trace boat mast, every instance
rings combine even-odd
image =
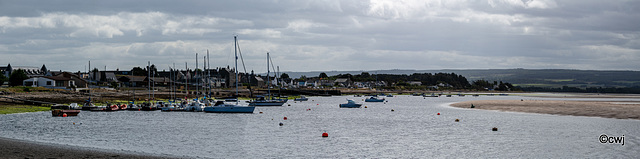
[[[280,76],[280,66],[276,66],[277,70],[276,71],[276,83],[278,86],[278,97],[282,97],[282,93],[280,93],[281,88],[282,90],[282,85],[281,87],[280,82],[281,84],[280,79],[281,81]]]
[[[152,75],[154,82],[152,84],[152,92],[151,90],[152,94],[152,99],[156,100],[155,99],[155,82],[156,84],[155,79],[155,72],[156,74],[155,70]],[[151,71],[151,68],[148,70]],[[105,68],[106,70],[106,65]]]
[[[212,87],[211,86],[211,82],[210,84],[211,80],[210,63],[209,55],[209,51],[207,48],[207,86],[209,90],[208,97],[211,98],[211,91]]]
[[[269,61],[270,55],[269,57],[269,52],[267,52],[267,71],[268,69],[267,74],[267,80],[268,84],[267,82],[268,93],[268,97],[269,101],[271,99],[270,88],[271,80],[269,78],[270,71],[269,66],[270,66],[269,63],[270,59]]]
[[[150,66],[150,61],[148,61],[148,68],[147,66],[148,72],[148,78],[147,76],[148,80],[148,91],[149,91],[148,95],[148,99],[151,100],[151,84],[150,80],[151,82],[150,69],[151,69]]]
[[[205,85],[206,83],[204,81],[200,80],[202,83],[201,85],[202,89],[203,93],[202,91],[204,97],[207,97],[206,92],[207,92],[206,89]],[[206,71],[206,56],[203,56],[203,71]],[[206,80],[205,76],[206,74],[206,72],[203,72],[201,77],[203,78],[200,78]]]
[[[235,60],[235,73],[236,75],[235,79],[236,95],[236,99],[239,95],[238,88],[238,67],[237,62],[238,58],[237,51],[237,36],[234,36],[234,44]],[[238,104],[238,100],[236,100],[236,104]]]
[[[195,96],[197,100],[198,98],[199,89],[198,86],[199,82],[196,78],[196,85],[195,83],[196,87],[196,92]],[[196,65],[195,70],[195,74],[197,77],[198,62],[198,53],[196,53],[196,62],[195,67]]]
[[[185,100],[187,99],[188,95],[188,77],[187,79],[188,67],[187,62],[185,62],[185,71],[184,75],[185,81]]]
[[[91,90],[90,86],[91,82],[92,79],[90,78],[92,77],[90,71],[91,73],[90,69],[91,71],[90,66],[91,66],[90,63],[90,59],[89,62],[89,70],[88,68],[89,81],[87,87],[88,87],[90,96],[89,100],[90,104],[92,101],[91,97],[92,98]]]
[[[175,99],[173,95],[174,88],[173,85],[173,68],[170,66],[169,65],[170,71],[170,92],[171,90],[170,95],[169,103],[173,104],[171,103],[173,103],[172,100],[172,99],[175,100]]]
[[[173,97],[174,103],[177,97],[176,94],[177,89],[176,82],[175,84],[177,78],[176,77],[176,72],[174,71],[178,71],[177,70],[175,66],[175,63],[173,63],[173,69],[175,70],[172,70],[173,74],[172,85],[173,83]]]

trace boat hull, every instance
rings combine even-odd
[[[67,116],[77,116],[80,112],[80,110],[52,110],[52,116],[57,117],[61,117],[64,115],[62,114],[67,114]]]
[[[209,107],[205,107],[204,109],[204,112],[209,113],[253,113],[255,107],[249,106],[248,107],[244,106],[213,106]]]
[[[340,104],[340,106],[339,104],[340,108],[360,108],[362,104]]]
[[[284,102],[285,103],[284,101],[270,102],[265,102],[253,101],[255,102],[250,102],[249,106],[283,106]]]
[[[308,98],[297,98],[295,99],[293,100],[295,101],[308,101]]]
[[[365,102],[383,102],[386,100],[382,99],[365,99]]]

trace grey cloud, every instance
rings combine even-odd
[[[633,69],[637,71],[640,58],[639,23],[640,1],[561,1],[545,0],[523,1],[426,1],[422,0],[394,1],[302,1],[290,0],[268,1],[176,1],[155,0],[131,1],[38,1],[25,0],[21,1],[0,1],[0,54],[10,58],[0,59],[0,64],[26,61],[23,65],[40,65],[44,63],[51,69],[78,71],[90,60],[97,66],[118,66],[123,69],[144,65],[150,60],[162,69],[173,62],[183,66],[186,61],[192,68],[197,51],[202,57],[208,48],[212,56],[212,64],[221,67],[231,64],[232,35],[239,35],[247,69],[259,72],[266,71],[264,58],[266,52],[272,52],[275,61],[285,71],[364,70],[377,69],[506,68]]]

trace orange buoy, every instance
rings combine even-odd
[[[366,105],[364,108],[368,108]]]
[[[68,116],[65,112],[64,114],[63,112],[62,117],[67,117]]]
[[[285,117],[282,119],[286,120],[289,118]]]
[[[328,137],[328,133],[324,132],[322,135],[322,137]]]
[[[455,119],[455,122],[459,122],[459,119]]]
[[[437,115],[440,115],[440,113],[437,113]]]
[[[492,130],[493,131],[498,131],[498,128],[497,127],[493,127]]]
[[[263,114],[263,112],[258,112],[261,114]]]

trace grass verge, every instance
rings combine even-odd
[[[50,109],[50,107],[39,106],[23,105],[2,105],[4,106],[0,106],[0,114],[4,114],[23,113],[30,112],[49,111]]]

